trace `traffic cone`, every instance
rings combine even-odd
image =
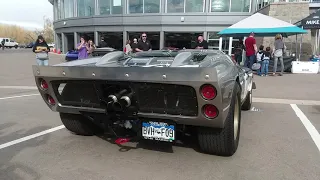
[[[59,48],[57,53],[60,54],[61,54],[61,50]]]
[[[56,49],[54,47],[53,49],[53,53],[56,53]]]

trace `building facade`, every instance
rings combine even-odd
[[[142,32],[146,32],[154,50],[170,46],[181,48],[180,46],[191,48],[200,33],[209,43],[209,47],[222,50],[230,54],[233,46],[238,40],[233,38],[222,38],[216,35],[218,32],[251,15],[255,12],[267,6],[271,3],[284,2],[284,3],[302,1],[309,2],[311,8],[317,9],[320,0],[48,0],[53,5],[54,13],[54,20],[55,40],[56,48],[61,50],[64,53],[71,49],[74,49],[79,40],[81,35],[87,34],[98,46],[101,36],[104,36],[109,46],[117,49],[122,50],[128,39],[138,38]]]
[[[210,47],[223,50],[228,53],[232,48],[232,42],[239,40],[231,38],[219,38],[217,35],[218,32],[251,15],[257,8],[256,0],[48,0],[54,6],[54,19],[55,41],[56,47],[65,53],[68,49],[73,49],[78,42],[82,34],[88,34],[96,44],[99,44],[100,37],[104,36],[109,46],[119,49],[124,47],[128,39],[132,40],[134,37],[138,37],[142,32],[146,32],[153,46],[153,49],[161,49],[167,46],[176,46],[178,41],[186,46],[190,48],[192,43],[196,41],[198,35],[202,34],[209,43]]]

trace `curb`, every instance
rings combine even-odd
[[[63,53],[59,54],[53,52],[49,52],[49,54],[58,55],[62,56],[65,55],[67,54],[61,54]]]

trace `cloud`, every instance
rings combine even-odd
[[[30,30],[43,29],[43,26],[39,25],[40,24],[26,22],[12,21],[8,21],[0,20],[0,24],[16,25],[24,28]]]

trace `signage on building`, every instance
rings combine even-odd
[[[320,20],[307,20],[306,23],[308,25],[318,25]]]

